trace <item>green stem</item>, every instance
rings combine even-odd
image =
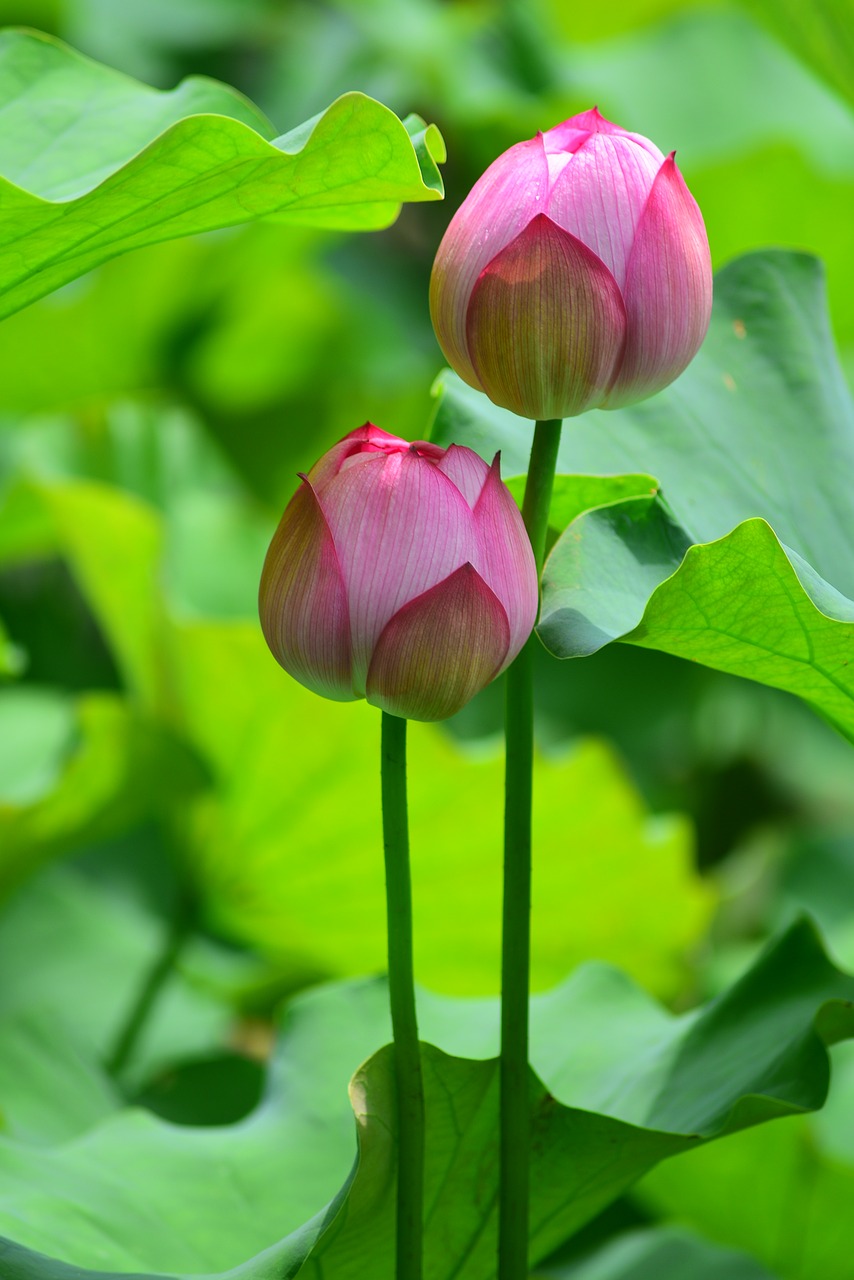
[[[161,952],[145,977],[105,1064],[107,1071],[117,1079],[131,1060],[157,1001],[175,968],[192,930],[192,915],[188,900],[182,896],[165,935]]]
[[[535,639],[531,637],[508,670],[506,681],[506,763],[500,1090],[499,1244],[498,1280],[528,1280],[528,1243],[530,1135],[528,1045],[530,953],[532,780],[534,735],[533,688],[533,663]],[[533,548],[539,579],[544,559],[549,510],[561,430],[560,419],[537,422],[532,447],[522,513]]]
[[[397,1089],[398,1154],[396,1280],[422,1280],[424,1138],[424,1097],[414,989],[412,942],[412,917],[406,784],[406,720],[382,712],[382,805],[386,882],[389,986]]]

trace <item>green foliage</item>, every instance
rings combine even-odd
[[[0,226],[0,315],[7,315],[119,253],[162,240],[272,216],[280,221],[345,229],[375,229],[393,221],[403,200],[439,198],[442,188],[435,162],[445,157],[437,130],[414,117],[404,125],[382,105],[356,93],[341,98],[322,115],[278,138],[260,113],[231,89],[204,81],[189,80],[169,95],[152,91],[84,58],[48,37],[12,32],[0,36],[0,93],[8,119],[0,144],[0,189],[5,197]]]
[[[376,1276],[392,1275],[394,1181],[394,1087],[390,1048],[382,1049],[358,1070],[351,1085],[360,1155],[350,1178],[351,1137],[342,1085],[365,1051],[387,1037],[386,995],[381,982],[365,982],[306,995],[293,1007],[261,1107],[240,1125],[188,1133],[136,1113],[120,1114],[71,1144],[40,1148],[0,1143],[0,1176],[13,1180],[0,1225],[12,1223],[24,1249],[8,1248],[4,1262],[9,1280],[61,1280],[65,1268],[27,1251],[34,1248],[87,1268],[127,1271],[219,1272],[245,1264],[241,1276],[298,1275],[363,1276],[366,1255]],[[854,1033],[851,1009],[854,984],[830,965],[809,926],[799,924],[783,937],[731,991],[700,1014],[671,1019],[614,970],[592,966],[533,1004],[531,1102],[535,1134],[532,1191],[531,1256],[539,1260],[653,1164],[727,1133],[821,1105],[828,1083],[827,1044]],[[494,1211],[481,1220],[495,1178],[497,1009],[494,1002],[468,1002],[424,995],[421,1008],[428,1113],[427,1200],[443,1229],[427,1233],[427,1274],[485,1279],[494,1272]],[[726,1076],[718,1070],[721,1052],[728,1058]]]

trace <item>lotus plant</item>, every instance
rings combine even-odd
[[[454,216],[439,247],[431,276],[430,307],[438,342],[457,375],[500,406],[536,422],[522,510],[540,575],[544,558],[550,503],[563,418],[594,408],[614,408],[648,397],[673,381],[698,351],[710,321],[712,294],[711,258],[702,216],[674,161],[648,139],[610,122],[593,108],[508,149],[486,170]],[[530,1132],[527,1106],[533,736],[532,653],[527,645],[508,672],[506,718],[507,743],[502,970],[501,1106],[498,1280],[525,1280],[528,1275],[528,1160]]]
[[[283,514],[266,557],[260,588],[260,621],[271,651],[282,666],[311,690],[335,700],[365,699],[382,709],[381,784],[387,898],[389,993],[395,1051],[398,1157],[396,1245],[396,1280],[421,1280],[425,1127],[420,1051],[413,980],[411,895],[406,798],[406,719],[435,720],[450,716],[515,659],[534,625],[538,600],[538,577],[533,553],[520,512],[500,476],[498,456],[490,466],[469,448],[403,440],[368,423],[340,440],[312,468]]]
[[[562,419],[595,407],[612,408],[647,397],[670,383],[690,363],[705,335],[711,314],[712,282],[709,248],[702,216],[679,171],[673,153],[665,157],[652,141],[609,122],[594,108],[507,150],[482,175],[452,220],[436,254],[429,301],[436,334],[449,363],[464,380],[503,407],[530,419]]]

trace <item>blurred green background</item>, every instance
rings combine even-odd
[[[625,0],[580,9],[553,1],[328,0],[0,0],[0,22],[49,30],[93,57],[161,88],[197,72],[226,80],[258,104],[282,134],[353,88],[438,124],[448,144],[445,203],[408,205],[389,231],[353,237],[260,224],[153,247],[118,259],[3,322],[0,328],[0,616],[21,657],[21,675],[0,685],[0,961],[7,976],[0,1008],[74,1006],[104,1052],[118,1052],[125,1018],[158,955],[183,938],[178,966],[127,1076],[150,1106],[200,1122],[238,1114],[252,1101],[252,1079],[203,1116],[175,1097],[175,1061],[263,1054],[268,1017],[283,995],[322,978],[382,969],[384,928],[376,769],[378,716],[366,707],[323,704],[290,682],[264,650],[254,611],[265,546],[300,471],[334,440],[366,420],[413,439],[429,431],[432,383],[442,362],[425,303],[432,258],[448,219],[482,169],[506,146],[589,106],[676,153],[704,213],[716,267],[749,249],[777,244],[813,251],[825,260],[833,326],[846,372],[854,375],[854,116],[844,94],[854,19],[845,5]],[[541,658],[534,976],[542,989],[588,957],[615,961],[674,1008],[686,1008],[740,971],[771,931],[805,906],[820,921],[835,957],[854,965],[854,793],[850,747],[794,699],[653,653],[618,645],[580,663]],[[445,729],[413,726],[411,772],[419,980],[441,992],[497,991],[501,766],[501,689],[490,688]],[[629,1223],[671,1214],[793,1276],[844,1277],[716,1206],[708,1186],[750,1184],[756,1162],[812,1159],[821,1178],[854,1178],[854,1142],[843,1142],[830,1115],[741,1136],[654,1175],[574,1246],[579,1250]],[[837,1049],[842,1100],[854,1060]]]

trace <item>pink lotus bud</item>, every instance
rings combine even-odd
[[[711,259],[703,219],[670,153],[666,159],[652,142],[606,121],[594,108],[504,152],[483,174],[451,221],[435,258],[430,295],[432,322],[443,351],[456,373],[499,405],[530,419],[564,418],[594,407],[612,408],[645,398],[671,383],[696,354],[708,328],[712,295]]]
[[[453,714],[512,661],[531,632],[537,612],[538,586],[533,554],[518,508],[500,477],[498,456],[490,467],[470,449],[453,445],[446,450],[425,441],[410,444],[367,423],[341,440],[317,462],[286,509],[268,551],[261,579],[259,607],[264,636],[278,662],[307,688],[338,701],[362,698],[395,715],[420,720],[438,720]]]

